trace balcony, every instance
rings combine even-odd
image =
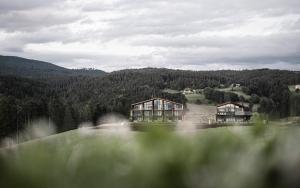
[[[249,111],[236,111],[235,114],[237,116],[250,116],[253,114]]]
[[[236,112],[232,111],[217,111],[217,115],[230,116],[250,116],[253,114],[249,111],[234,111]]]

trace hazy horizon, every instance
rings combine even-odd
[[[169,67],[152,67],[148,66],[142,67],[135,67],[120,69],[118,69],[110,71],[106,71],[102,69],[90,67],[79,67],[75,68],[58,65],[50,61],[44,61],[42,60],[29,58],[17,56],[12,56],[0,54],[0,56],[9,57],[15,57],[29,60],[38,61],[46,63],[48,63],[65,68],[70,69],[89,69],[105,71],[107,73],[111,73],[115,71],[127,70],[136,69],[166,69],[173,70],[192,71],[231,71],[235,71],[254,70],[266,69],[273,70],[281,70],[294,71],[299,72],[299,70],[280,69],[264,67],[258,68],[249,69],[245,68],[241,69],[204,69],[197,70],[193,69],[172,68],[173,67],[167,68]]]
[[[225,0],[221,2],[217,0],[193,0],[189,1],[171,0],[140,1],[136,0],[93,0],[89,1],[79,0],[29,0],[25,2],[21,0],[14,0],[10,1],[0,0],[0,54],[21,57],[49,62],[68,68],[94,68],[109,72],[117,70],[149,67],[179,69],[184,70],[228,70],[259,69],[264,68],[300,71],[300,0],[265,0],[261,1],[243,0]]]

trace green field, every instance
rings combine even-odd
[[[295,92],[295,85],[290,85],[288,86],[290,91],[293,92]]]
[[[203,89],[198,89],[197,91],[199,92],[192,94],[185,94],[186,100],[187,98],[188,103],[194,103],[194,104],[198,103],[205,104],[209,104],[210,102],[209,100],[205,99],[205,97],[202,93]],[[181,93],[180,91],[171,89],[164,89],[163,92],[170,93],[170,94],[174,94]]]
[[[196,94],[188,94],[184,96],[187,98],[187,99],[189,103],[196,103],[205,104],[209,104],[209,99],[208,101],[202,93],[198,93]]]
[[[206,99],[203,93],[203,89],[198,89],[198,92],[194,94],[186,94],[185,96],[187,99],[189,103],[200,104],[212,104],[214,103],[207,99]],[[230,87],[226,88],[217,88],[215,89],[221,91],[225,92],[229,92],[237,94],[238,96],[242,96],[247,100],[251,98],[251,96],[246,94],[239,88],[234,87],[233,89]]]
[[[219,87],[217,90],[225,92],[229,92],[237,94],[238,96],[242,96],[246,99],[250,99],[251,97],[251,96],[246,94],[242,91],[240,87],[235,87],[231,88],[233,87],[229,87],[227,88],[223,88],[219,89]]]
[[[290,85],[288,86],[290,91],[293,92],[295,91],[295,85]]]
[[[300,185],[299,178],[300,150],[298,146],[300,139],[300,131],[298,127],[263,125],[259,122],[256,126],[250,127],[239,126],[200,130],[192,134],[179,134],[175,131],[154,126],[145,132],[132,132],[127,129],[122,129],[113,131],[97,129],[80,129],[29,142],[8,148],[0,149],[0,187],[57,188],[97,187],[106,188],[123,187],[134,188],[147,187],[151,188],[198,187],[218,187],[227,188],[253,187],[257,188],[264,187],[296,187]]]
[[[172,94],[176,94],[180,93],[180,91],[171,89],[164,89],[163,92]]]

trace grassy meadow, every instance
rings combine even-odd
[[[197,92],[192,94],[185,94],[185,96],[187,100],[189,103],[198,104],[204,104],[215,105],[215,102],[211,101],[207,99],[206,98],[203,92],[203,89],[197,89]],[[232,87],[222,88],[215,88],[216,90],[221,91],[227,93],[233,93],[239,96],[239,97],[241,96],[248,100],[252,97],[251,96],[244,93],[240,87],[234,87],[230,86]],[[166,92],[172,93],[177,92],[174,90],[166,90]]]
[[[193,94],[188,94],[184,96],[186,97],[188,102],[190,103],[194,103],[194,104],[198,103],[203,104],[208,104],[211,102],[205,98],[204,94],[200,93],[195,93]]]
[[[142,132],[129,130],[129,128],[125,128],[110,130],[83,128],[43,138],[0,149],[0,187],[44,188],[63,187],[79,188],[83,187],[120,188],[139,188],[144,187],[155,188],[214,187],[232,188],[253,187],[257,188],[264,187],[299,187],[300,183],[300,150],[298,146],[300,142],[300,129],[296,126],[280,126],[264,125],[258,122],[255,126],[248,127],[242,126],[225,127],[212,129],[198,130],[194,134],[179,132],[174,129],[168,129],[164,127],[152,125]]]
[[[237,94],[238,96],[242,96],[246,99],[250,99],[251,97],[251,96],[246,94],[242,91],[240,87],[234,87],[230,86],[232,87],[217,89],[217,90],[225,92],[229,92]]]
[[[288,86],[290,91],[293,92],[295,92],[295,85],[290,85]]]

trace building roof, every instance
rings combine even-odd
[[[217,107],[220,107],[228,104],[232,104],[238,106],[242,108],[248,108],[246,107],[245,106],[235,102],[224,102],[226,103],[218,104]]]
[[[162,100],[173,103],[182,105],[184,104],[179,103],[169,100],[161,98],[156,97],[146,100],[131,104],[131,105],[135,105],[147,102],[154,100]]]

